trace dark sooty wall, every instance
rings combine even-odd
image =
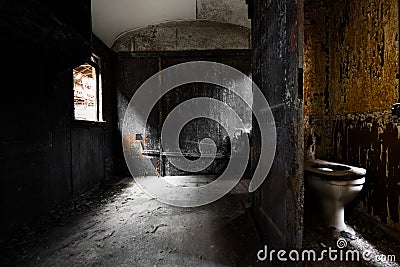
[[[303,110],[301,77],[302,73],[302,29],[303,21],[302,16],[303,1],[288,1],[273,0],[269,1],[254,1],[250,10],[253,18],[252,22],[253,40],[253,77],[268,101],[274,115],[277,132],[277,146],[273,165],[267,178],[255,195],[255,211],[259,225],[264,229],[265,237],[273,247],[301,247],[303,230],[303,133]],[[253,151],[252,170],[257,162],[256,157],[260,146],[259,139],[259,133],[255,130],[256,124],[253,130]],[[257,102],[255,98],[254,106],[257,110]],[[261,121],[261,127],[269,127],[263,126]]]
[[[251,111],[238,97],[227,90],[210,84],[193,83],[181,86],[166,94],[153,109],[147,124],[147,130],[144,136],[133,133],[123,137],[123,141],[136,148],[134,175],[186,175],[195,173],[184,172],[173,166],[166,157],[160,158],[160,130],[166,117],[175,107],[184,101],[196,97],[211,97],[223,102],[237,110],[239,115],[251,121]],[[118,121],[120,130],[126,108],[131,98],[135,92],[144,81],[165,68],[181,63],[192,61],[210,61],[222,63],[238,69],[247,75],[251,73],[250,50],[211,50],[206,51],[166,52],[134,53],[119,52],[119,69],[120,75],[118,87]],[[200,118],[188,123],[183,129],[179,138],[181,150],[187,158],[194,159],[199,156],[199,142],[205,138],[212,138],[218,147],[216,159],[207,169],[197,174],[221,174],[229,159],[230,141],[225,130],[216,122],[208,119]],[[229,117],[217,110],[214,110],[220,121],[229,121]],[[238,139],[242,135],[247,135],[244,129],[238,129]],[[120,155],[119,166],[124,166],[123,156]],[[169,152],[167,149],[161,152]],[[251,88],[247,90],[251,93]]]
[[[0,211],[3,219],[0,224],[1,239],[5,239],[15,230],[52,209],[58,204],[82,193],[105,179],[105,162],[110,162],[106,165],[111,167],[112,149],[112,107],[115,100],[111,70],[112,52],[96,39],[92,39],[90,28],[90,1],[73,1],[64,5],[79,9],[79,13],[69,13],[64,10],[52,10],[53,6],[37,1],[7,1],[0,6],[0,19],[3,26],[0,35],[4,55],[3,64],[7,67],[2,76],[2,84],[5,89],[0,104],[2,129],[0,138],[1,150],[1,171]],[[93,51],[103,59],[103,74],[104,116],[106,123],[78,123],[73,120],[73,91],[72,68],[84,63],[89,59]],[[70,19],[80,25],[69,24]]]

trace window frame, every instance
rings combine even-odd
[[[101,58],[96,55],[97,54],[92,54],[90,58],[85,63],[81,64],[77,67],[84,65],[88,65],[92,66],[95,70],[96,90],[95,89],[96,99],[96,120],[78,119],[76,118],[75,107],[75,96],[73,96],[73,105],[72,116],[74,124],[95,125],[101,125],[105,123],[103,115],[103,99],[102,86],[101,63]],[[73,73],[71,78],[74,80]],[[73,83],[73,91],[74,89],[74,82]]]

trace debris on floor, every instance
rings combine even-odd
[[[179,208],[163,204],[144,193],[132,179],[123,179],[89,192],[57,209],[37,223],[28,226],[19,236],[8,242],[1,244],[0,266],[76,266],[87,265],[118,266],[123,265],[138,266],[261,266],[257,261],[256,253],[264,244],[254,226],[247,209],[251,200],[246,186],[240,185],[218,201],[199,208]]]
[[[312,227],[306,224],[305,226],[303,244],[304,249],[312,249],[316,251],[318,256],[324,250],[331,248],[338,251],[343,250],[343,258],[341,263],[334,262],[342,266],[350,267],[363,266],[386,267],[399,267],[398,263],[400,259],[400,244],[381,229],[377,225],[373,220],[359,211],[356,210],[346,217],[346,223],[351,230],[354,230],[355,234],[345,231],[338,232],[333,229],[329,229],[323,230]],[[308,262],[303,266],[332,266],[333,262],[327,256],[321,261]],[[359,260],[352,256],[351,253],[355,253],[358,250]]]

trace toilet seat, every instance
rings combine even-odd
[[[330,180],[325,179],[314,176],[308,176],[308,179],[312,179],[320,181],[324,183],[339,186],[354,186],[363,185],[365,182],[365,177],[360,178],[353,180],[342,180],[344,181],[334,180],[330,179]]]
[[[304,166],[304,171],[309,174],[316,176],[325,182],[337,185],[363,184],[365,181],[366,170],[365,169],[338,163],[330,162],[323,160],[315,159],[313,160],[306,160]]]

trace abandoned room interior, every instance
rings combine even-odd
[[[58,0],[5,0],[0,3],[2,58],[1,136],[0,266],[367,266],[397,266],[400,259],[400,169],[399,0]]]

